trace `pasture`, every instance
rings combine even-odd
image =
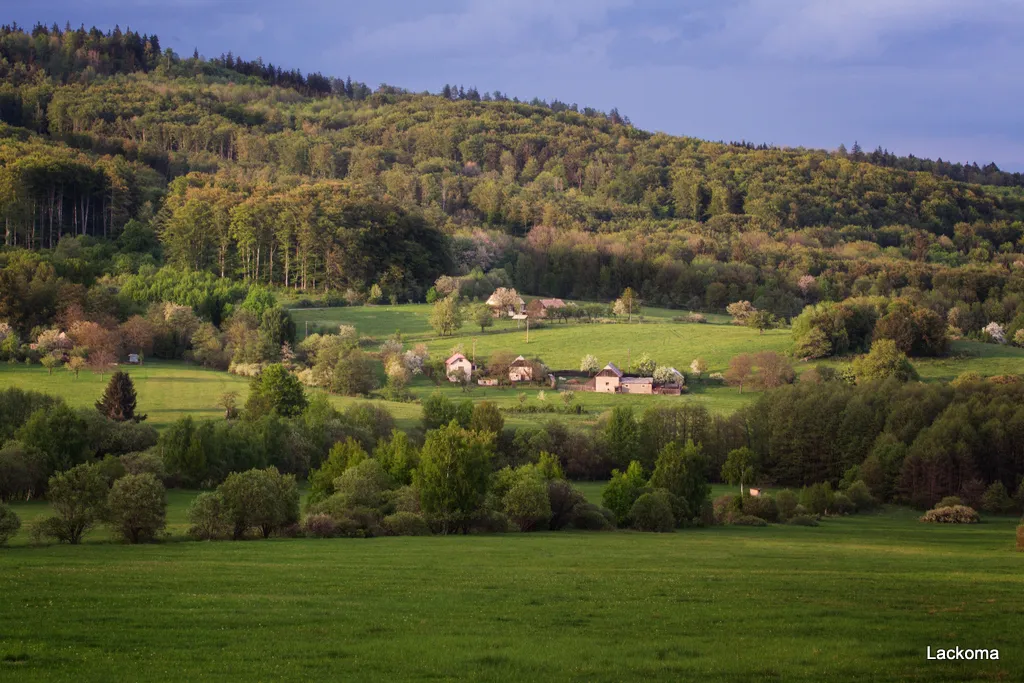
[[[578,369],[581,356],[592,352],[602,364],[611,361],[624,368],[644,352],[659,362],[686,371],[697,356],[709,362],[709,372],[724,372],[730,358],[740,353],[769,350],[787,353],[791,346],[789,329],[759,332],[729,324],[727,316],[710,316],[708,324],[676,323],[670,320],[682,312],[647,308],[643,323],[551,323],[530,330],[530,341],[526,344],[526,330],[505,318],[483,333],[468,324],[452,337],[439,338],[428,324],[430,305],[394,305],[291,310],[301,338],[308,329],[336,329],[339,324],[353,324],[372,350],[389,335],[400,332],[407,347],[423,341],[434,357],[447,357],[456,345],[481,362],[499,349],[542,359],[552,369]],[[235,391],[241,404],[248,393],[248,379],[186,363],[150,360],[143,365],[125,367],[135,381],[141,411],[149,415],[149,422],[160,430],[185,414],[198,418],[216,418],[223,413],[216,403],[223,393]],[[576,425],[595,425],[605,412],[618,405],[629,405],[639,412],[647,406],[692,401],[706,405],[713,413],[730,414],[757,398],[758,392],[691,380],[685,397],[612,395],[579,392],[574,399],[587,411],[580,416],[551,413],[505,413],[506,424],[513,428],[557,418]],[[971,370],[984,376],[1024,373],[1024,349],[965,341],[954,342],[950,357],[939,359],[912,359],[924,381],[948,381]],[[14,386],[60,395],[73,407],[89,407],[100,397],[109,374],[102,377],[84,369],[77,378],[62,368],[50,374],[40,366],[0,364],[0,388]],[[473,387],[467,392],[444,381],[439,387],[419,376],[409,386],[415,399],[421,399],[438,390],[455,400],[492,401],[504,408],[518,406],[520,390],[526,394],[525,406],[562,405],[557,392],[532,385],[518,388]],[[378,401],[394,414],[399,427],[407,430],[419,424],[420,410],[418,403]],[[341,409],[367,399],[330,396],[331,402]],[[830,359],[820,363],[839,368],[851,359]],[[798,374],[819,363],[796,363]]]
[[[96,680],[525,680],[619,681],[624,680],[932,681],[1011,680],[1024,669],[1024,651],[1019,642],[1019,597],[1024,586],[1023,555],[1013,550],[1014,519],[996,518],[971,528],[920,525],[912,511],[891,507],[878,514],[829,519],[816,528],[774,525],[766,528],[720,527],[654,535],[632,532],[514,534],[446,537],[220,542],[183,541],[183,509],[192,493],[171,491],[171,542],[145,546],[120,546],[98,531],[81,546],[28,547],[23,535],[0,553],[0,586],[6,602],[0,613],[0,680]],[[999,662],[927,662],[925,647],[998,647]],[[45,513],[45,503],[15,506],[26,518]]]

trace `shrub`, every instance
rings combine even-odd
[[[873,509],[878,503],[871,494],[867,484],[862,480],[858,479],[852,483],[845,493],[854,506],[857,511],[865,511]]]
[[[205,492],[198,495],[189,506],[186,512],[186,519],[191,525],[188,532],[190,536],[200,540],[212,540],[226,537],[230,532],[230,525],[227,518],[224,497],[218,492]]]
[[[630,511],[638,498],[649,490],[645,481],[640,463],[633,460],[625,472],[613,471],[611,479],[602,492],[602,499],[603,505],[614,513],[617,525],[622,526],[628,524]]]
[[[431,533],[429,526],[421,515],[409,512],[397,512],[384,518],[381,523],[382,528],[388,535],[397,536],[429,536]]]
[[[404,486],[384,493],[384,510],[389,513],[400,512],[407,512],[419,514],[421,510],[418,490],[414,487],[410,486]]]
[[[135,475],[126,475],[115,481],[108,496],[107,506],[109,515],[108,522],[128,542],[133,544],[152,539],[166,526],[166,492],[162,483],[151,473]]]
[[[48,496],[51,504],[57,514],[48,520],[40,527],[45,535],[60,541],[75,544],[79,543],[83,535],[104,517],[108,490],[108,485],[97,466],[83,464],[50,477]]]
[[[761,518],[769,522],[776,522],[780,516],[776,502],[771,496],[766,495],[754,496],[745,497],[742,501],[742,511],[744,516],[752,516]]]
[[[552,514],[546,481],[539,476],[526,476],[521,478],[505,495],[503,499],[503,510],[510,520],[522,531],[529,531],[546,528]]]
[[[768,522],[762,518],[750,515],[742,515],[733,519],[731,523],[733,525],[759,527],[764,527],[768,525]]]
[[[511,527],[511,522],[507,516],[501,511],[490,509],[482,509],[470,520],[469,529],[476,532],[487,533],[504,533],[509,531]],[[443,523],[433,525],[435,529],[439,526],[443,529]]]
[[[981,509],[986,512],[992,514],[1004,514],[1010,511],[1013,507],[1014,503],[1003,483],[998,481],[989,486],[981,498]]]
[[[163,461],[154,451],[146,451],[144,452],[136,452],[126,453],[120,456],[120,461],[126,474],[133,475],[145,474],[148,473],[153,475],[157,478],[163,480],[166,475]]]
[[[571,523],[573,528],[581,530],[599,531],[612,530],[615,528],[614,519],[614,514],[609,510],[591,503],[584,503],[575,508]]]
[[[801,491],[800,502],[809,512],[820,515],[828,512],[832,506],[834,495],[830,484],[825,482],[806,487]]]
[[[123,465],[118,458],[111,455],[106,455],[103,459],[93,465],[99,470],[100,474],[109,487],[115,482],[127,474]]]
[[[928,511],[920,518],[920,522],[933,523],[960,524],[971,524],[980,522],[978,513],[972,508],[962,505],[957,506],[945,507]]]
[[[779,520],[785,521],[793,517],[798,504],[798,500],[796,494],[792,491],[787,489],[777,493],[775,497],[776,506]]]
[[[791,517],[787,523],[792,525],[803,526],[810,526],[815,527],[820,525],[817,517],[810,515],[800,514]]]
[[[563,479],[553,479],[547,482],[547,491],[551,514],[548,525],[551,530],[561,530],[573,522],[578,507],[586,503],[585,498],[581,492],[575,488],[568,482]]]
[[[257,528],[265,539],[275,530],[298,521],[299,507],[299,494],[294,475],[281,475],[274,466],[264,469],[255,469],[230,474],[216,490],[223,496],[225,513],[232,526],[232,538],[236,540],[243,538],[250,529]]]
[[[843,493],[836,493],[833,498],[833,502],[830,508],[830,513],[838,515],[847,515],[856,512],[856,507],[849,497]]]
[[[632,527],[640,531],[661,532],[669,532],[674,530],[676,524],[669,493],[663,489],[658,489],[652,492],[643,494],[637,498],[630,511],[629,516],[632,521]]]
[[[729,524],[733,518],[741,514],[742,506],[742,501],[741,497],[735,494],[723,494],[714,500],[712,504],[714,522],[717,524]]]
[[[946,496],[939,501],[934,507],[933,509],[938,509],[947,507],[962,506],[963,502],[959,496]]]
[[[7,505],[0,503],[0,546],[6,545],[9,540],[17,533],[21,525],[20,517]]]
[[[303,530],[307,536],[319,538],[329,538],[334,536],[337,530],[337,526],[334,520],[330,515],[322,513],[308,515],[303,522]]]
[[[793,515],[795,516],[802,515],[806,515],[810,513],[808,511],[803,505],[799,504],[793,509]]]

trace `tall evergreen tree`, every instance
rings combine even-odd
[[[136,415],[137,397],[133,382],[128,374],[122,371],[117,371],[112,376],[100,401],[96,402],[96,407],[99,412],[110,419],[121,422],[131,421],[140,422],[146,419],[147,415]]]

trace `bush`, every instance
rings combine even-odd
[[[386,492],[384,496],[385,500],[384,507],[385,511],[390,513],[401,512],[407,512],[419,514],[421,510],[418,490],[411,486],[404,486],[397,489]]]
[[[714,524],[729,524],[733,518],[742,514],[742,499],[739,495],[733,494],[723,494],[713,501],[712,505]]]
[[[858,479],[847,489],[846,494],[858,512],[859,511],[867,511],[873,509],[877,506],[877,502],[871,494],[868,486],[864,481]]]
[[[43,534],[59,541],[74,544],[79,543],[83,535],[104,517],[108,491],[108,486],[99,468],[93,465],[81,464],[50,478],[48,498],[57,514],[39,527]]]
[[[591,503],[584,503],[575,507],[571,522],[571,526],[576,529],[594,531],[603,531],[615,529],[614,519],[614,515],[611,511]]]
[[[21,525],[20,517],[8,506],[0,503],[0,546],[4,546],[18,531]]]
[[[1013,509],[1014,502],[1002,482],[994,482],[984,493],[981,498],[981,509],[986,512],[992,514],[1004,514]]]
[[[672,511],[672,506],[669,493],[663,489],[658,489],[652,492],[643,494],[637,498],[630,511],[629,516],[632,521],[632,527],[640,531],[661,532],[669,532],[675,529],[676,521]]]
[[[933,509],[938,509],[948,507],[962,506],[963,502],[959,496],[948,496],[943,498],[935,505]]]
[[[226,537],[230,532],[230,525],[227,517],[225,501],[222,495],[216,492],[205,492],[198,495],[189,506],[186,512],[186,519],[191,525],[188,532],[190,536],[200,540],[212,540]]]
[[[503,496],[503,510],[510,520],[522,531],[531,531],[545,528],[552,515],[552,511],[548,494],[547,482],[539,476],[524,476]]]
[[[814,527],[819,526],[818,518],[814,516],[805,514],[799,514],[790,518],[787,523],[792,525],[803,526],[810,526]]]
[[[398,512],[387,516],[382,520],[381,525],[385,533],[392,536],[428,536],[432,534],[428,524],[421,515],[409,512]]]
[[[829,483],[825,482],[806,487],[801,491],[800,502],[808,511],[814,514],[820,515],[828,513],[833,504],[834,494]]]
[[[334,536],[337,530],[337,526],[334,520],[330,515],[322,513],[307,515],[303,523],[303,530],[307,536],[319,538],[329,538]]]
[[[775,497],[776,506],[779,520],[785,521],[793,517],[798,506],[798,500],[796,494],[788,488],[777,493]]]
[[[143,452],[133,452],[124,454],[120,456],[120,461],[126,473],[130,475],[136,475],[149,473],[161,480],[165,479],[166,473],[162,459],[154,451],[147,451]]]
[[[838,515],[847,515],[856,512],[856,507],[849,497],[845,494],[841,493],[834,494],[833,502],[830,508],[830,513]]]
[[[756,497],[752,496],[745,497],[742,501],[742,515],[758,517],[769,522],[774,522],[778,520],[779,516],[778,508],[775,500],[770,495],[761,495]]]
[[[571,524],[576,514],[577,508],[586,503],[585,498],[581,492],[575,488],[568,482],[563,479],[553,479],[547,482],[547,491],[551,514],[548,525],[551,530],[560,530]]]
[[[114,482],[108,497],[107,506],[109,515],[108,522],[128,542],[133,544],[154,539],[157,533],[166,527],[166,492],[162,483],[151,473],[133,475],[125,475]]]
[[[250,529],[257,528],[265,539],[279,528],[298,522],[299,513],[299,494],[294,475],[281,475],[275,467],[231,473],[217,489],[223,498],[225,513],[232,526],[232,538],[236,540],[243,538]]]
[[[762,518],[750,515],[742,515],[733,519],[731,523],[733,525],[759,527],[764,527],[768,525],[768,522]]]
[[[978,513],[972,508],[962,505],[957,506],[945,507],[928,511],[920,518],[920,522],[933,523],[956,524],[974,524],[980,521]]]
[[[509,531],[512,525],[508,517],[501,511],[490,509],[480,509],[469,523],[469,529],[475,532],[486,533],[505,533]],[[434,527],[438,528],[441,524],[435,524]]]
[[[640,496],[650,490],[644,477],[642,467],[638,461],[631,461],[629,466],[625,472],[613,471],[611,479],[602,492],[602,504],[614,513],[617,525],[624,526],[629,523],[631,509]]]

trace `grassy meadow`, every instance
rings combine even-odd
[[[683,313],[664,309],[646,309],[643,323],[551,323],[531,330],[528,344],[525,329],[505,318],[483,333],[468,324],[454,336],[439,338],[428,325],[429,304],[291,310],[301,336],[318,328],[336,329],[339,324],[353,324],[362,336],[371,338],[370,347],[399,330],[407,345],[424,342],[435,357],[446,357],[457,344],[482,361],[494,351],[505,350],[541,359],[552,369],[577,369],[582,356],[591,352],[603,363],[611,361],[623,367],[643,353],[649,353],[658,363],[672,365],[685,371],[696,356],[707,360],[711,372],[722,372],[735,354],[765,350],[787,352],[791,345],[789,330],[756,331],[731,325],[727,316],[709,316],[708,324],[674,323],[670,319]],[[185,414],[211,419],[222,414],[216,403],[221,394],[234,390],[244,402],[248,389],[247,379],[181,362],[147,361],[145,365],[128,367],[138,390],[140,408],[159,430]],[[757,392],[691,381],[686,397],[610,395],[580,392],[575,398],[587,411],[581,416],[554,415],[549,413],[506,414],[506,422],[511,428],[543,422],[555,416],[575,425],[594,425],[605,412],[618,405],[631,405],[638,411],[652,404],[673,404],[683,400],[705,403],[711,411],[728,415],[756,398]],[[939,359],[913,359],[924,381],[949,381],[966,370],[986,375],[1024,374],[1024,349],[964,341],[954,342],[950,357]],[[90,406],[99,398],[109,375],[101,377],[86,370],[77,378],[65,370],[55,370],[52,375],[40,366],[0,364],[0,387],[15,386],[63,396],[71,406]],[[409,387],[418,400],[438,389],[453,399],[490,400],[505,408],[518,405],[519,388],[473,387],[468,393],[444,381],[440,387],[420,376]],[[395,416],[399,427],[408,429],[419,424],[419,404],[381,401]],[[538,387],[524,389],[528,405],[542,405]],[[340,408],[365,399],[330,396],[330,400]],[[545,402],[561,405],[557,392],[544,391]],[[829,359],[821,364],[839,367],[850,359]],[[808,369],[812,364],[796,363],[797,373]]]
[[[171,491],[169,515],[172,542],[146,546],[113,544],[105,531],[94,532],[82,546],[29,546],[24,534],[0,554],[0,584],[5,606],[0,612],[0,681],[187,680],[529,680],[615,681],[628,680],[927,681],[1014,680],[1024,668],[1024,651],[1019,644],[1019,597],[1024,587],[1024,555],[1013,550],[1014,519],[996,518],[977,526],[951,528],[921,525],[912,511],[889,507],[883,513],[826,520],[817,528],[776,525],[765,528],[725,527],[670,533],[549,533],[417,538],[195,542],[181,540],[184,507],[193,492]],[[925,660],[925,647],[998,647],[999,662],[938,662]],[[45,503],[15,506],[26,519],[46,513]]]

